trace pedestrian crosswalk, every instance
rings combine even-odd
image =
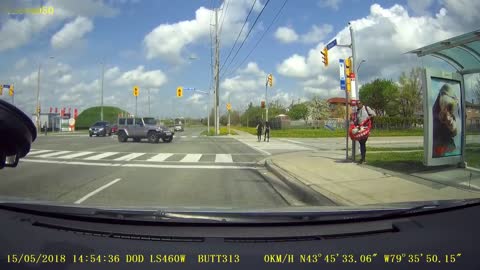
[[[193,163],[201,162],[216,163],[243,163],[249,160],[253,161],[251,154],[219,154],[209,153],[205,154],[199,153],[169,153],[123,152],[104,152],[82,151],[47,150],[45,149],[32,149],[25,158],[40,159],[65,160],[105,161],[113,161],[124,162],[135,161],[158,162],[170,162]],[[250,156],[249,158],[245,156]]]

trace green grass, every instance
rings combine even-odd
[[[367,151],[403,151],[420,150],[424,150],[424,148],[419,146],[413,147],[368,147],[367,145]],[[480,147],[480,143],[471,143],[466,145],[467,149],[478,148]]]
[[[423,161],[424,155],[423,151],[413,152],[401,152],[381,153],[367,152],[367,160],[369,165],[403,173],[411,173],[431,170],[438,169],[438,167],[427,167],[423,165]],[[471,167],[480,168],[480,149],[476,148],[466,148],[466,160],[467,164]]]
[[[228,128],[226,127],[220,127],[220,134],[218,134],[222,136],[224,135],[228,135]],[[214,136],[215,134],[215,130],[214,128],[210,128],[208,135],[209,136]],[[233,135],[237,135],[237,134],[231,127],[230,134]],[[205,130],[200,134],[203,135],[207,135],[207,131]]]
[[[100,121],[100,115],[101,107],[90,107],[79,114],[76,120],[76,129],[79,130],[89,128],[93,124],[98,121]],[[112,123],[117,123],[118,114],[123,112],[124,113],[128,113],[117,107],[104,106],[103,112],[104,116],[104,121]]]

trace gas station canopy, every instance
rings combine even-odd
[[[414,53],[419,57],[425,56],[429,55],[443,60],[447,62],[455,68],[461,75],[476,73],[480,73],[480,29],[469,33],[464,34],[417,49],[409,52]]]

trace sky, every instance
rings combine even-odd
[[[454,70],[440,61],[429,57],[419,58],[408,51],[480,28],[480,1],[454,0],[410,0],[406,1],[334,0],[194,0],[168,1],[138,0],[51,0],[47,1],[19,0],[1,0],[0,5],[0,84],[15,84],[15,105],[30,115],[34,111],[40,70],[40,100],[43,113],[50,107],[84,109],[101,104],[102,72],[104,105],[117,106],[134,114],[136,102],[138,115],[147,115],[150,97],[150,115],[157,117],[204,117],[213,98],[201,92],[185,91],[182,98],[176,98],[176,87],[194,88],[208,93],[212,86],[212,38],[217,8],[220,49],[220,110],[224,113],[226,103],[230,101],[234,110],[244,110],[250,102],[257,104],[264,100],[266,76],[270,73],[274,75],[274,86],[268,89],[268,100],[276,100],[286,105],[316,96],[327,98],[346,95],[339,88],[338,59],[351,56],[349,48],[334,47],[329,52],[329,65],[324,67],[320,53],[324,46],[335,38],[338,44],[350,44],[348,22],[352,26],[355,37],[357,61],[364,60],[357,73],[359,86],[380,77],[397,81],[400,74],[416,66],[430,66],[450,71]],[[12,9],[41,7],[53,7],[53,14],[11,14]],[[132,93],[134,85],[139,85],[140,94],[136,101]],[[11,101],[5,90],[0,98]]]

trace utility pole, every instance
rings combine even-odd
[[[103,93],[104,77],[104,66],[105,64],[103,60],[102,65],[102,71],[101,88],[101,121],[105,120],[104,119],[103,106],[103,98],[104,94]]]
[[[40,77],[41,63],[39,63],[37,78],[37,89],[36,104],[35,113],[36,111],[37,120],[36,118],[38,132],[40,132],[40,114],[39,110],[40,106],[39,98],[40,88]]]
[[[214,103],[215,111],[215,135],[219,135],[219,48],[218,17],[218,9],[215,9],[215,105]]]
[[[230,135],[230,109],[228,109],[228,132]],[[229,93],[229,98],[228,102],[230,105],[230,95]]]
[[[351,63],[353,72],[354,71],[356,71],[355,65],[356,57],[355,42],[353,30],[351,23],[349,23],[349,28],[351,39],[351,44],[352,56]],[[356,81],[358,81],[358,74],[355,74],[355,81],[354,85],[356,89],[352,89],[352,99],[359,100],[358,85]],[[352,160],[355,161],[357,149],[358,147],[355,140],[352,140]],[[356,113],[356,108],[352,107],[352,112]]]

